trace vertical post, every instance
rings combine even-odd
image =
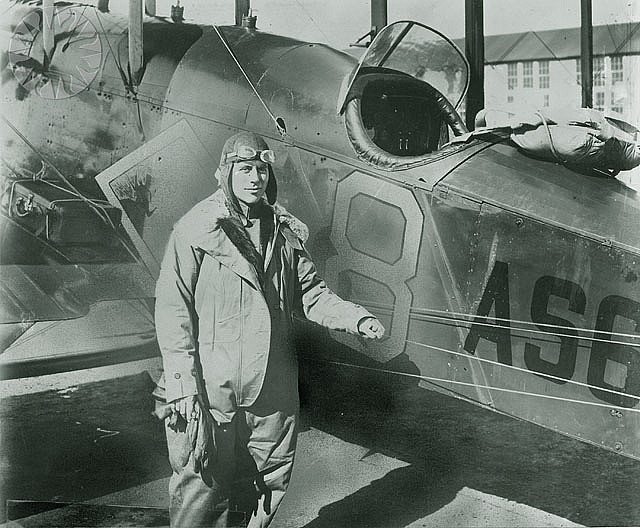
[[[240,26],[242,25],[242,20],[243,16],[248,16],[250,9],[250,0],[235,0],[235,25]]]
[[[145,10],[147,15],[152,16],[156,16],[157,9],[156,8],[156,0],[145,0]]]
[[[589,108],[593,108],[593,34],[592,11],[592,0],[581,0],[581,79],[582,107]]]
[[[387,0],[370,0],[371,18],[371,40],[388,24],[387,4]]]
[[[129,56],[129,72],[132,84],[138,86],[143,65],[143,0],[129,0],[129,32],[128,36]]]
[[[465,0],[465,54],[470,64],[470,81],[469,90],[467,96],[465,116],[466,125],[469,130],[473,130],[475,126],[474,120],[477,112],[484,107],[484,40],[483,17],[483,0]]]
[[[55,43],[54,16],[54,0],[43,0],[42,7],[42,12],[43,16],[42,20],[43,32],[43,50],[47,61],[50,60],[54,49]]]

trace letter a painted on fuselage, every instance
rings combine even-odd
[[[475,354],[479,339],[483,338],[496,344],[498,362],[512,366],[512,356],[510,326],[510,316],[508,270],[508,263],[496,261],[480,301],[477,312],[470,330],[464,344],[464,349],[471,354]],[[487,317],[495,304],[495,319],[492,323]]]

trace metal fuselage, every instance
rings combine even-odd
[[[172,224],[194,204],[215,190],[214,172],[224,139],[238,130],[251,130],[263,135],[278,157],[275,168],[281,203],[310,226],[309,249],[329,285],[340,294],[367,307],[384,322],[390,338],[376,345],[335,334],[334,338],[377,361],[381,368],[419,377],[424,385],[640,459],[640,356],[637,346],[640,321],[640,199],[617,180],[575,173],[561,166],[527,157],[506,141],[474,141],[427,155],[424,162],[406,170],[387,171],[358,159],[346,132],[344,118],[335,111],[339,89],[356,64],[352,57],[327,47],[235,27],[219,28],[234,54],[230,54],[213,28],[147,19],[144,26],[145,68],[140,86],[127,91],[118,65],[126,72],[126,21],[95,13],[102,49],[101,67],[88,87],[72,97],[49,100],[23,89],[8,71],[3,74],[3,113],[19,131],[62,172],[90,190],[93,180],[100,182],[108,199],[123,207],[123,224],[145,266],[154,277]],[[8,165],[37,172],[42,163],[33,149],[13,136],[2,145]],[[279,135],[272,116],[287,128]],[[235,60],[252,80],[254,90]]]

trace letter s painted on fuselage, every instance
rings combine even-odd
[[[575,371],[578,346],[577,333],[573,324],[568,320],[548,313],[548,304],[552,295],[569,301],[568,308],[571,312],[584,315],[586,306],[586,295],[580,286],[570,281],[550,276],[542,276],[536,282],[533,292],[531,306],[531,319],[540,331],[559,336],[560,342],[559,356],[557,364],[541,358],[541,347],[525,342],[524,360],[528,369],[540,375],[549,374],[556,378],[544,378],[557,383],[562,384],[573,377]],[[558,328],[562,329],[560,335],[558,335]],[[557,380],[561,377],[565,380]]]

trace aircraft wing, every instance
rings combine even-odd
[[[71,265],[5,265],[1,267],[2,281],[0,285],[2,298],[0,302],[0,324],[63,320],[81,317],[88,313],[90,305],[103,300],[152,298],[154,282],[144,266],[137,263],[119,263],[117,264],[94,264],[89,266]]]
[[[74,195],[74,191],[64,189],[60,184],[45,180],[6,179],[4,189],[0,233],[2,248],[0,263],[2,301],[0,301],[0,324],[22,323],[71,319],[87,315],[90,305],[101,300],[153,297],[153,277],[125,239],[119,227],[118,210],[88,204]],[[102,217],[91,207],[101,207]],[[109,223],[104,222],[108,214]]]

